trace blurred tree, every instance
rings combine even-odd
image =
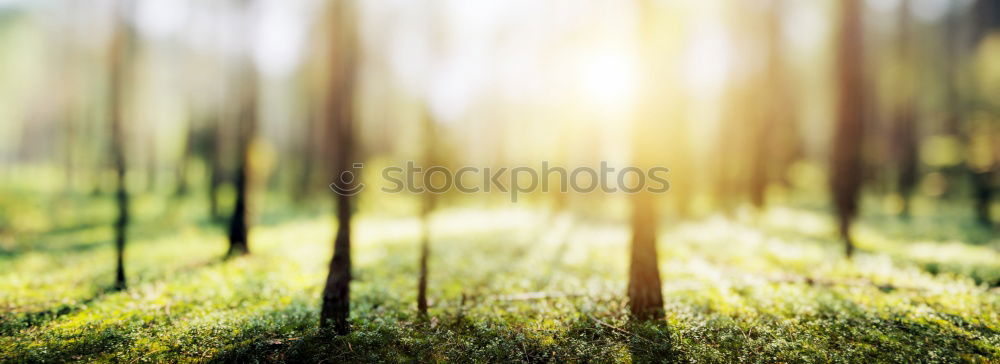
[[[901,0],[898,16],[895,63],[897,75],[895,89],[898,95],[894,101],[891,132],[892,157],[896,165],[896,189],[902,199],[903,204],[900,213],[903,218],[910,218],[910,203],[918,180],[917,135],[917,109],[914,101],[917,87],[916,67],[912,44],[912,37],[913,27],[909,0]]]
[[[662,318],[663,314],[662,284],[659,271],[656,244],[657,240],[657,215],[654,200],[651,193],[643,191],[634,195],[632,199],[633,206],[631,222],[632,236],[628,287],[629,305],[632,315],[637,318],[647,320]]]
[[[124,264],[124,252],[127,239],[127,230],[129,222],[129,198],[126,181],[126,175],[125,138],[123,129],[125,108],[123,100],[124,88],[129,82],[125,77],[129,74],[130,68],[129,52],[132,39],[130,26],[126,25],[125,19],[131,8],[129,0],[118,0],[112,8],[114,23],[110,53],[110,72],[109,105],[111,120],[111,151],[116,173],[117,189],[115,196],[118,215],[115,225],[116,272],[114,290],[124,290],[127,286]]]
[[[220,189],[227,179],[227,173],[223,159],[223,146],[226,145],[223,116],[219,114],[211,123],[205,137],[207,142],[205,151],[210,173],[208,190],[209,206],[209,210],[210,216],[214,222],[222,222],[223,216],[220,210],[220,200],[219,202]]]
[[[228,256],[249,254],[248,237],[249,222],[248,207],[249,192],[252,174],[251,146],[256,133],[256,77],[251,67],[247,66],[246,75],[243,79],[245,83],[242,105],[237,121],[239,130],[237,138],[239,149],[235,180],[236,200],[229,227],[229,244]]]
[[[987,137],[978,142],[986,145],[981,149],[994,151],[990,157],[988,152],[982,153],[985,157],[974,163],[969,163],[969,171],[972,179],[975,213],[980,224],[989,227],[994,225],[993,218],[991,214],[991,205],[1000,183],[1000,147],[995,139]],[[974,36],[976,45],[983,45],[989,38],[1000,36],[997,31],[1000,27],[1000,2],[993,0],[978,0],[974,5],[973,11],[976,16]],[[977,95],[982,92],[978,84],[976,88],[976,108],[980,111],[985,108],[997,107],[995,94]],[[988,125],[976,125],[969,119],[967,132],[969,139],[975,139],[977,131],[990,133],[991,129]],[[981,82],[980,77],[972,77],[977,82]],[[996,123],[992,122],[992,127],[996,128]],[[970,146],[979,143],[969,143]]]
[[[355,22],[355,2],[347,0],[338,0],[331,3],[329,20],[334,26],[329,37],[333,43],[326,112],[331,140],[337,148],[331,148],[334,176],[334,186],[337,191],[336,204],[337,232],[334,243],[334,251],[323,293],[320,326],[325,329],[332,329],[336,334],[343,335],[349,333],[350,292],[349,287],[352,278],[351,243],[352,195],[357,192],[357,176],[353,175],[352,169],[354,109],[355,65],[357,52]]]
[[[179,197],[187,196],[190,188],[188,174],[188,169],[191,161],[195,156],[196,152],[196,132],[193,112],[189,112],[188,118],[185,123],[185,133],[182,142],[182,155],[176,167],[176,186],[175,195]]]
[[[628,295],[630,311],[633,317],[642,320],[653,320],[662,318],[664,314],[663,306],[662,287],[658,263],[657,242],[658,215],[655,194],[649,191],[640,183],[641,188],[639,192],[632,194],[632,209],[631,224],[632,236],[629,269]],[[649,92],[655,81],[647,80],[640,88],[643,99],[639,104],[639,116],[633,124],[632,157],[635,166],[647,170],[662,157],[661,139],[663,134],[662,121],[658,119],[655,105],[661,101],[655,99],[656,94]],[[653,4],[649,1],[644,1],[640,30],[644,39],[641,50],[644,61],[641,68],[645,75],[654,75],[656,66],[651,57],[655,49],[651,45],[656,35],[653,25]]]
[[[769,92],[759,93],[762,99],[758,102],[760,110],[760,121],[755,123],[754,138],[750,152],[753,157],[750,179],[750,201],[756,208],[765,207],[768,186],[775,183],[788,184],[787,178],[788,170],[801,153],[797,124],[794,118],[796,103],[791,87],[791,72],[785,57],[785,46],[782,32],[783,28],[783,9],[788,6],[784,0],[773,0],[765,12],[763,28],[763,37],[765,66],[759,82],[768,85]]]
[[[422,236],[420,247],[417,305],[419,314],[426,318],[428,308],[427,297],[428,263],[431,240],[431,214],[436,206],[436,194],[428,192],[421,194],[423,199],[421,208]],[[438,165],[437,146],[436,138],[437,132],[436,123],[428,107],[424,107],[423,120],[424,139],[422,143],[424,147],[423,159],[427,168]]]
[[[302,156],[300,160],[301,166],[301,171],[298,175],[297,185],[293,192],[293,199],[300,204],[304,202],[312,195],[313,189],[315,161],[319,142],[316,140],[320,134],[319,127],[321,116],[319,112],[313,111],[306,116],[306,123],[302,137],[302,143],[299,152]]]
[[[860,0],[843,0],[840,4],[840,27],[836,45],[837,93],[836,123],[831,162],[830,184],[836,208],[840,234],[844,242],[847,256],[853,256],[854,246],[850,232],[850,223],[858,212],[858,200],[861,184],[861,140],[863,136],[864,98],[862,60],[862,38]]]
[[[748,98],[748,86],[746,80],[734,80],[727,85],[723,96],[725,105],[720,121],[717,135],[715,152],[717,165],[715,169],[713,194],[717,208],[727,215],[732,214],[739,205],[744,202],[747,190],[746,183],[748,171],[747,156],[746,150],[750,149],[747,136],[751,134],[751,124],[746,121]]]
[[[242,62],[240,79],[242,83],[239,96],[240,109],[237,115],[237,138],[239,151],[235,181],[236,199],[229,226],[229,249],[226,256],[244,255],[249,253],[248,239],[249,221],[248,207],[249,201],[249,191],[253,174],[252,145],[257,133],[257,74],[250,55],[247,55]],[[252,27],[247,19],[245,29],[249,35]],[[246,9],[252,8],[253,0],[246,0]]]

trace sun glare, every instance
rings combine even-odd
[[[686,77],[688,86],[696,95],[707,96],[715,94],[725,85],[729,70],[730,44],[725,32],[717,27],[710,27],[699,31],[691,41],[686,56]]]
[[[616,114],[626,111],[634,100],[637,83],[636,60],[625,51],[604,51],[594,53],[584,58],[581,67],[580,78],[585,96],[602,112]]]

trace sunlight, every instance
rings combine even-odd
[[[636,60],[627,52],[620,50],[603,50],[583,57],[580,66],[580,79],[584,93],[588,100],[594,102],[599,111],[611,114],[619,114],[628,110],[634,99],[638,80],[636,69]]]
[[[717,93],[725,84],[730,66],[729,61],[731,54],[731,45],[727,36],[719,26],[710,26],[701,28],[692,39],[686,54],[686,77],[688,85],[695,94],[705,96]]]

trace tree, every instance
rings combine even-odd
[[[188,168],[191,161],[194,157],[196,145],[196,130],[193,112],[190,112],[185,124],[186,129],[182,143],[182,154],[178,162],[176,169],[176,184],[175,195],[179,197],[184,197],[188,195],[190,186],[189,187]]]
[[[644,188],[631,196],[633,209],[631,219],[632,235],[629,269],[628,293],[630,310],[633,317],[642,320],[650,320],[662,318],[664,314],[663,308],[662,285],[659,272],[657,251],[656,247],[658,218],[655,195]],[[645,97],[640,104],[639,117],[633,127],[633,163],[640,168],[650,168],[662,155],[661,147],[658,135],[662,135],[662,125],[653,106],[657,103],[652,92],[644,92]],[[647,9],[642,20],[644,41],[642,49],[644,62],[642,66],[643,71],[649,75],[656,75],[656,62],[650,57],[655,57],[652,40],[656,38],[653,28],[653,5],[648,1],[643,3]],[[645,82],[642,86],[642,91],[649,91],[653,86],[653,82]]]
[[[837,214],[839,231],[845,245],[847,257],[853,256],[854,246],[850,232],[850,223],[858,212],[858,199],[862,176],[861,142],[863,126],[864,103],[862,61],[862,32],[859,0],[844,0],[840,3],[841,11],[840,29],[836,45],[837,63],[837,96],[836,123],[831,164],[830,184]]]
[[[245,255],[249,253],[248,239],[249,221],[248,207],[249,199],[249,191],[252,175],[251,145],[256,135],[257,113],[257,79],[256,72],[248,55],[243,63],[241,80],[244,82],[239,100],[241,107],[237,117],[238,162],[235,181],[236,199],[229,226],[229,249],[226,256]],[[251,1],[247,1],[247,8],[250,8]]]
[[[217,115],[211,122],[206,137],[206,145],[205,152],[210,175],[209,178],[208,195],[209,201],[209,214],[212,221],[216,223],[222,221],[223,216],[220,212],[219,205],[219,192],[222,185],[226,178],[226,172],[223,161],[222,154],[222,147],[225,143],[223,129],[223,123],[221,115]]]
[[[346,0],[339,0],[332,3],[330,20],[335,25],[331,35],[333,41],[329,91],[327,102],[327,114],[331,138],[337,147],[331,148],[333,168],[335,175],[333,187],[337,191],[336,200],[337,233],[334,242],[334,251],[322,297],[321,320],[320,326],[324,329],[332,329],[336,334],[343,335],[349,333],[350,329],[348,320],[350,308],[350,296],[349,285],[352,278],[351,243],[352,196],[356,191],[356,177],[351,174],[353,145],[353,102],[355,55],[356,50],[353,25],[353,11],[355,4]]]
[[[126,163],[123,128],[124,108],[122,99],[124,94],[123,89],[127,82],[125,78],[129,70],[129,64],[128,55],[131,38],[130,30],[125,23],[125,18],[129,7],[126,0],[119,0],[113,7],[115,23],[110,53],[110,79],[109,98],[111,137],[111,151],[116,173],[117,188],[115,196],[118,216],[114,225],[115,236],[116,272],[114,290],[123,290],[127,288],[127,283],[124,266],[124,255],[127,238],[127,230],[130,216],[129,207],[129,198],[126,182]]]
[[[991,205],[997,190],[998,180],[1000,180],[1000,161],[995,157],[983,164],[975,166],[970,164],[969,171],[971,175],[975,212],[979,223],[985,227],[992,227],[994,223],[991,214]],[[1000,3],[990,0],[978,0],[974,5],[973,11],[976,15],[974,36],[976,43],[980,44],[997,31],[1000,27]],[[990,105],[995,99],[989,98],[994,96],[980,89],[981,87],[977,84],[976,91],[977,104]],[[989,143],[986,137],[987,142],[996,150],[997,146],[996,142]],[[974,82],[979,82],[979,77],[973,77]],[[967,125],[972,123],[967,121]],[[972,125],[970,129],[976,126]]]
[[[418,286],[417,304],[419,313],[422,317],[426,317],[428,312],[427,294],[428,274],[428,263],[430,252],[431,230],[431,216],[436,204],[436,199],[434,193],[426,192],[422,195],[423,199],[421,209],[422,231],[422,238],[420,248]],[[423,158],[428,168],[435,165],[437,161],[435,144],[437,144],[435,140],[436,130],[435,122],[429,110],[425,110],[423,118],[425,136],[423,141],[424,147],[424,154]]]
[[[631,222],[632,234],[628,289],[629,303],[631,314],[638,319],[649,320],[661,318],[664,313],[663,309],[662,286],[659,271],[656,245],[657,225],[657,215],[653,198],[649,192],[641,192],[634,195],[632,199],[633,207]]]
[[[918,173],[916,123],[916,106],[914,102],[916,86],[915,67],[911,44],[912,23],[910,15],[910,0],[902,0],[899,11],[897,48],[896,53],[897,68],[900,75],[895,86],[899,93],[899,97],[894,106],[892,133],[893,156],[896,163],[896,183],[897,189],[903,200],[902,217],[906,218],[910,217],[910,202],[917,183]]]
[[[235,180],[236,200],[229,227],[229,246],[227,256],[244,255],[249,253],[248,238],[249,223],[248,206],[250,180],[252,176],[251,145],[256,132],[256,92],[254,71],[247,65],[244,89],[246,93],[243,97],[242,108],[238,116],[238,130],[239,158]]]
[[[794,117],[796,104],[792,89],[791,75],[785,55],[785,43],[782,37],[783,9],[787,6],[787,2],[782,0],[773,0],[766,11],[763,24],[763,40],[765,51],[765,64],[760,82],[767,85],[770,92],[760,93],[760,118],[754,128],[754,142],[749,153],[753,158],[749,179],[750,201],[757,209],[766,206],[766,188],[773,183],[787,184],[786,175],[794,160],[798,158],[800,145],[797,127]]]

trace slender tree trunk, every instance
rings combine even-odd
[[[969,168],[973,191],[975,215],[980,224],[985,227],[995,227],[990,208],[999,185],[1000,175],[1000,163],[995,158],[990,165]],[[996,33],[1000,26],[1000,2],[993,0],[978,0],[974,5],[973,10],[976,15],[974,37],[976,43],[980,43],[990,35]],[[981,82],[978,77],[973,77],[973,83]],[[987,98],[991,95],[977,95],[977,98]],[[997,141],[991,141],[993,148],[997,148]]]
[[[913,193],[918,180],[916,121],[917,117],[916,113],[915,94],[919,89],[914,71],[917,66],[913,56],[911,37],[912,28],[910,14],[910,0],[902,0],[899,13],[897,46],[896,53],[897,67],[901,68],[902,74],[895,88],[901,93],[894,110],[893,140],[895,161],[897,165],[896,187],[903,200],[903,207],[900,213],[901,217],[910,218],[910,206]]]
[[[664,317],[662,290],[656,249],[658,221],[655,195],[645,189],[632,195],[632,236],[629,267],[629,277],[628,288],[629,306],[632,317],[639,320],[655,320]],[[632,161],[636,167],[643,169],[651,168],[658,161],[663,160],[661,135],[664,131],[662,123],[643,123],[639,120],[657,120],[659,100],[654,81],[647,81],[642,84],[640,89],[645,97],[640,101],[637,112],[637,117],[632,124]],[[645,1],[641,4],[646,9],[641,28],[645,45],[642,49],[643,57],[642,69],[650,80],[658,78],[663,75],[658,72],[659,54],[652,42],[655,37],[655,28],[651,25],[656,21],[652,18],[651,1]]]
[[[327,105],[329,128],[336,146],[333,158],[334,186],[337,191],[336,202],[337,233],[334,243],[334,251],[323,293],[320,320],[320,326],[324,329],[332,329],[335,334],[342,335],[349,333],[350,293],[349,287],[352,276],[351,243],[352,196],[360,191],[356,189],[357,177],[352,175],[353,139],[353,114],[354,68],[355,56],[354,1],[341,0],[333,3],[331,7],[331,22],[336,26],[331,31],[331,37],[333,41],[329,90]]]
[[[156,193],[159,181],[159,167],[156,142],[156,138],[153,134],[147,137],[146,142],[147,155],[145,173],[146,171],[146,191],[150,193]]]
[[[770,134],[773,127],[771,118],[771,114],[765,114],[764,117],[757,119],[757,124],[754,128],[754,133],[756,136],[750,150],[752,157],[749,184],[749,195],[751,203],[755,208],[759,210],[763,209],[766,203],[766,191],[769,179],[768,170],[769,166],[771,149],[774,148],[772,137]]]
[[[207,147],[207,158],[210,165],[209,188],[208,194],[209,202],[209,210],[210,218],[215,222],[220,221],[221,214],[219,210],[219,190],[224,179],[225,172],[222,161],[221,148],[223,143],[221,118],[217,117],[213,122],[211,133],[211,139]]]
[[[901,110],[897,116],[894,136],[898,139],[894,142],[897,144],[897,189],[903,201],[903,206],[900,212],[900,216],[905,219],[909,219],[911,215],[911,200],[919,178],[918,173],[916,125],[915,118],[911,111]],[[912,104],[908,106],[902,106],[902,108],[913,108]]]
[[[791,68],[786,57],[786,46],[783,36],[784,11],[791,2],[790,0],[777,0],[772,2],[771,19],[769,23],[769,39],[771,58],[769,69],[769,81],[777,90],[770,95],[769,102],[770,111],[775,127],[771,130],[776,134],[771,145],[777,149],[777,153],[772,154],[773,162],[770,175],[772,183],[780,184],[787,187],[791,185],[789,178],[789,171],[795,162],[802,157],[803,149],[797,117],[799,108],[799,98],[796,93],[795,74]]]
[[[243,61],[241,72],[242,87],[239,96],[240,110],[237,116],[237,137],[239,149],[235,184],[236,194],[236,200],[229,227],[229,248],[227,257],[250,254],[248,240],[250,191],[252,185],[253,167],[251,155],[251,146],[256,136],[257,126],[257,71],[251,59],[248,55]],[[244,20],[244,30],[248,32],[254,29],[255,25],[249,20]],[[252,0],[247,0],[245,5],[247,9],[252,8]]]
[[[293,198],[298,203],[306,202],[307,198],[313,195],[313,172],[315,155],[317,150],[315,141],[318,127],[318,115],[309,115],[307,119],[307,123],[304,134],[302,135],[303,139],[301,166],[302,170],[298,177],[298,185],[295,191],[293,191]]]
[[[124,93],[123,89],[126,83],[125,78],[128,71],[128,44],[130,40],[129,31],[124,24],[123,18],[127,7],[124,1],[120,0],[115,8],[118,13],[114,14],[116,21],[115,30],[111,52],[110,93],[109,97],[111,121],[112,156],[116,172],[117,190],[115,196],[118,216],[114,225],[115,237],[116,269],[114,290],[123,290],[127,288],[127,283],[124,265],[124,257],[127,238],[127,230],[130,218],[129,205],[129,198],[126,182],[126,163],[123,126],[124,112],[122,97]]]
[[[657,215],[652,197],[647,192],[641,192],[633,196],[632,236],[628,290],[630,309],[633,316],[640,319],[649,320],[662,318],[664,314],[663,308],[662,287],[659,271],[656,245]]]
[[[841,0],[841,27],[837,45],[837,66],[838,100],[835,134],[834,138],[831,165],[831,185],[841,233],[847,255],[851,256],[855,248],[850,231],[851,222],[858,212],[858,201],[862,176],[861,171],[862,165],[861,144],[864,108],[862,61],[862,40],[860,0]]]
[[[240,152],[235,183],[236,195],[236,200],[229,227],[229,238],[230,244],[227,256],[245,255],[249,253],[248,237],[249,223],[248,206],[252,172],[251,151],[251,145],[256,133],[256,109],[257,105],[256,98],[256,76],[252,66],[248,64],[246,70],[247,76],[243,77],[247,83],[243,97],[243,106],[238,119]]]
[[[418,289],[417,301],[418,311],[421,317],[426,317],[428,314],[427,289],[428,281],[428,262],[430,251],[430,208],[426,206],[428,204],[425,200],[422,215],[422,238],[420,246]]]
[[[193,116],[189,116],[189,119],[187,123],[187,130],[183,141],[184,145],[181,158],[177,165],[176,176],[177,184],[175,194],[182,197],[187,195],[190,188],[188,178],[188,166],[194,152],[195,145],[195,127],[193,119]]]
[[[349,285],[352,278],[351,243],[351,196],[344,194],[338,194],[336,211],[338,231],[334,243],[334,255],[329,267],[329,273],[323,293],[323,302],[321,312],[321,327],[333,330],[336,334],[343,335],[349,333],[350,327],[348,322],[350,307],[350,294]]]
[[[975,206],[977,220],[983,227],[990,227],[994,224],[991,215],[991,205],[996,187],[999,185],[997,177],[998,172],[996,168],[992,171],[972,172]]]
[[[773,0],[770,4],[763,27],[765,35],[764,40],[766,47],[766,66],[762,82],[768,85],[770,91],[764,94],[760,103],[762,117],[756,129],[756,140],[753,150],[755,155],[751,180],[751,202],[758,208],[765,207],[767,187],[773,184],[789,185],[786,178],[788,170],[797,157],[799,146],[797,127],[794,118],[796,99],[792,93],[791,74],[785,58],[785,45],[782,35],[783,11],[787,4],[785,0]]]
[[[426,191],[423,196],[421,216],[422,224],[422,237],[420,249],[418,285],[417,305],[419,314],[423,317],[426,317],[428,313],[427,290],[428,278],[428,263],[430,251],[431,237],[431,222],[430,217],[435,207],[436,201],[434,194]],[[436,126],[432,116],[429,110],[425,110],[423,119],[425,136],[423,141],[424,145],[424,160],[427,165],[425,168],[429,168],[437,164],[436,147]]]
[[[245,255],[249,253],[248,241],[248,217],[247,208],[249,167],[245,157],[238,168],[235,185],[237,196],[229,227],[229,239],[230,245],[226,256]]]
[[[66,109],[64,112],[64,123],[65,139],[64,143],[65,183],[65,192],[69,193],[73,191],[74,187],[75,167],[75,154],[76,126],[74,120],[76,116],[73,111],[71,105],[65,105]],[[67,104],[71,103],[67,100]]]

